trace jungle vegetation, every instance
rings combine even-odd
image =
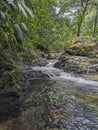
[[[62,51],[64,47],[67,44],[75,37],[85,36],[94,37],[98,40],[98,0],[0,0],[0,88],[5,88],[8,82],[10,79],[10,86],[17,86],[18,79],[16,75],[18,74],[18,70],[17,63],[21,58],[25,57],[29,57],[34,58],[33,54],[36,49],[41,49],[48,52],[51,51]]]

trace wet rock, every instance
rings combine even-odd
[[[21,60],[19,63],[19,66],[20,70],[28,70],[32,68],[30,67],[39,66],[46,66],[48,63],[46,59],[36,59],[38,60],[29,61],[25,61]]]
[[[32,81],[40,79],[41,80],[48,80],[49,78],[50,77],[46,74],[41,72],[41,71],[27,70],[23,70],[22,73],[22,78],[20,82],[22,85],[22,86],[26,86],[30,84]]]
[[[61,54],[61,57],[58,62],[54,65],[54,67],[62,69],[66,72],[78,74],[94,74],[98,72],[98,59],[96,58],[91,58],[80,56],[72,56],[64,54],[63,53],[63,57]]]
[[[42,65],[43,67],[46,66],[48,63],[49,62],[45,59],[36,59],[38,60],[34,60],[30,62],[28,61],[23,62],[22,60],[20,63],[19,62],[21,77],[20,84],[23,86],[27,86],[28,85],[34,80],[38,79],[45,80],[49,79],[49,76],[46,74],[40,71],[36,71],[32,70],[32,67],[39,66],[41,67]]]
[[[32,63],[32,67],[37,66],[46,66],[48,63],[48,61],[44,59],[39,59],[41,60],[36,60],[32,61],[31,65]]]

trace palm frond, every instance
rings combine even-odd
[[[19,42],[22,42],[23,38],[22,31],[19,25],[20,24],[14,24],[14,29],[15,35],[16,37]]]
[[[3,21],[4,19],[5,21],[6,17],[4,12],[0,12],[0,17]]]
[[[24,32],[28,32],[29,31],[27,27],[24,23],[20,23],[21,28]]]
[[[27,14],[31,16],[32,17],[34,17],[32,12],[28,6],[27,7],[25,3],[20,1],[21,6],[23,7]]]
[[[27,18],[27,14],[25,10],[21,4],[20,2],[16,2],[18,3],[19,10],[22,11],[22,12]]]

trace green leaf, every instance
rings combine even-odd
[[[27,27],[24,23],[22,23],[20,24],[22,31],[27,32],[29,31]]]
[[[18,3],[19,10],[22,11],[22,12],[27,18],[27,14],[25,10],[21,4],[20,2],[16,2]]]
[[[1,36],[0,34],[0,40],[7,42],[9,41],[8,35],[4,32],[3,28],[0,28],[0,32]]]
[[[20,42],[22,42],[23,38],[22,32],[20,26],[18,24],[14,24],[14,28],[16,39]]]
[[[32,17],[34,17],[32,11],[31,12],[30,8],[28,8],[24,2],[20,2],[22,6],[26,12],[26,13]]]
[[[0,12],[0,17],[3,21],[4,19],[5,21],[6,17],[4,12]]]

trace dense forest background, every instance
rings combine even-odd
[[[40,49],[45,51],[48,53],[51,51],[63,51],[65,46],[71,42],[75,37],[81,37],[85,36],[94,37],[98,40],[98,0],[0,0],[0,54],[0,72],[1,70],[0,79],[1,88],[7,87],[6,86],[6,82],[7,84],[10,79],[10,86],[14,86],[18,88],[18,84],[17,84],[19,76],[17,76],[18,72],[17,61],[24,57],[30,57],[32,60],[34,57],[34,53],[36,53],[36,49]]]

